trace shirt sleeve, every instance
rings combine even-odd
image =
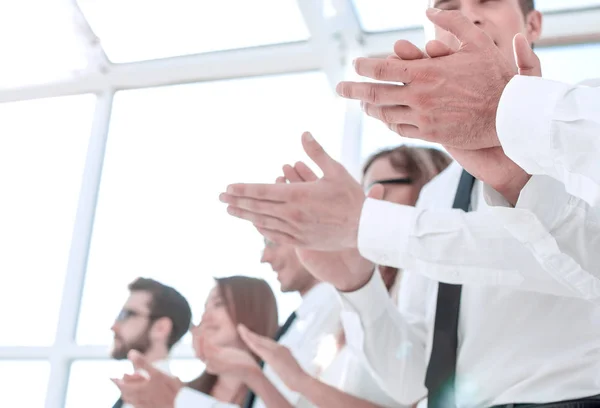
[[[543,293],[583,298],[600,302],[600,239],[600,209],[591,207],[581,200],[567,193],[563,184],[547,176],[534,176],[523,190],[515,209],[493,205],[478,211],[466,213],[459,210],[431,210],[408,207],[392,203],[368,199],[364,205],[359,228],[359,249],[362,255],[376,263],[414,271],[436,281],[459,284],[510,286]]]
[[[175,408],[239,408],[239,405],[221,402],[210,396],[195,390],[188,387],[183,387],[178,394],[175,401]]]
[[[389,296],[379,273],[374,273],[369,283],[357,291],[350,293],[340,293],[343,305],[342,320],[348,347],[365,362],[367,367],[383,390],[401,404],[409,405],[421,399],[427,393],[424,383],[426,367],[426,340],[425,313],[416,313],[416,319],[410,319],[398,311]],[[413,293],[417,300],[416,304],[419,309],[424,306],[423,294]]]
[[[515,76],[507,86],[504,91],[499,104],[496,120],[496,124],[499,140],[507,156],[530,174],[550,176],[563,183],[570,194],[583,199],[592,206],[600,206],[600,87],[582,86],[575,86],[536,77]]]

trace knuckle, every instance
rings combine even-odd
[[[421,128],[426,128],[432,125],[432,116],[427,112],[423,112],[419,114],[418,113],[417,119],[418,127]]]
[[[377,63],[374,68],[374,79],[381,80],[383,80],[388,77],[389,71],[389,62],[390,61],[386,60]]]
[[[300,209],[296,208],[292,210],[291,209],[289,216],[292,221],[296,223],[301,223],[303,222],[305,218],[303,213]]]
[[[375,105],[379,103],[380,99],[375,87],[372,83],[367,85],[366,97],[366,101],[371,104],[375,104]]]
[[[389,107],[383,107],[381,108],[380,109],[380,117],[383,122],[388,123],[394,123],[394,115],[393,108]]]

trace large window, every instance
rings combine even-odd
[[[300,140],[301,132],[310,128],[335,158],[340,156],[343,104],[335,97],[322,72],[291,75],[176,86],[116,93],[114,104],[77,337],[80,344],[109,344],[113,338],[109,329],[127,294],[126,285],[139,275],[155,278],[177,288],[190,300],[195,321],[201,316],[204,301],[213,284],[212,277],[240,274],[264,277],[278,290],[279,286],[270,268],[259,263],[263,244],[260,236],[251,225],[230,217],[217,197],[230,182],[272,182],[281,172],[281,166],[303,158]],[[296,307],[298,300],[295,296],[278,295],[281,321]]]
[[[0,104],[0,190],[2,198],[0,202],[0,270],[6,286],[0,298],[0,310],[4,311],[2,321],[6,328],[0,336],[0,346],[49,346],[54,342],[63,285],[86,153],[91,128],[95,97],[90,95],[78,96]]]
[[[2,384],[2,392],[0,392],[0,406],[5,407],[29,407],[33,408],[44,407],[46,392],[50,370],[50,366],[47,362],[39,361],[18,361],[2,361],[0,364],[0,384]]]
[[[78,71],[84,70],[88,63],[84,47],[84,39],[78,36],[75,23],[72,4],[68,1],[45,0],[0,1],[0,52],[2,56],[2,63],[0,79],[0,88],[17,86],[27,84],[47,82],[71,77]]]
[[[118,63],[146,60],[230,49],[306,40],[309,36],[296,0],[226,0],[212,1],[190,0],[77,0],[92,28],[100,38],[104,49],[111,61]]]
[[[577,83],[587,79],[598,78],[600,74],[598,70],[600,66],[600,43],[594,43],[592,44],[585,44],[539,48],[535,51],[541,59],[543,75],[546,78],[572,83]]]

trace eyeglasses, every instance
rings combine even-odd
[[[158,316],[150,314],[143,314],[143,313],[128,309],[122,309],[117,316],[115,320],[117,322],[123,322],[133,317],[144,317],[153,320],[161,317],[159,316]]]
[[[374,185],[379,184],[385,185],[388,184],[392,184],[409,185],[413,183],[415,181],[411,178],[394,178],[396,179],[392,179],[378,180],[373,182],[368,185],[366,189],[367,191],[371,189]]]

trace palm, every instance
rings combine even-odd
[[[372,263],[361,256],[357,249],[353,249],[335,252],[325,252],[303,249],[297,249],[296,251],[300,260],[309,272],[318,279],[330,283],[340,290],[352,290],[363,285],[367,281],[374,266]]]

